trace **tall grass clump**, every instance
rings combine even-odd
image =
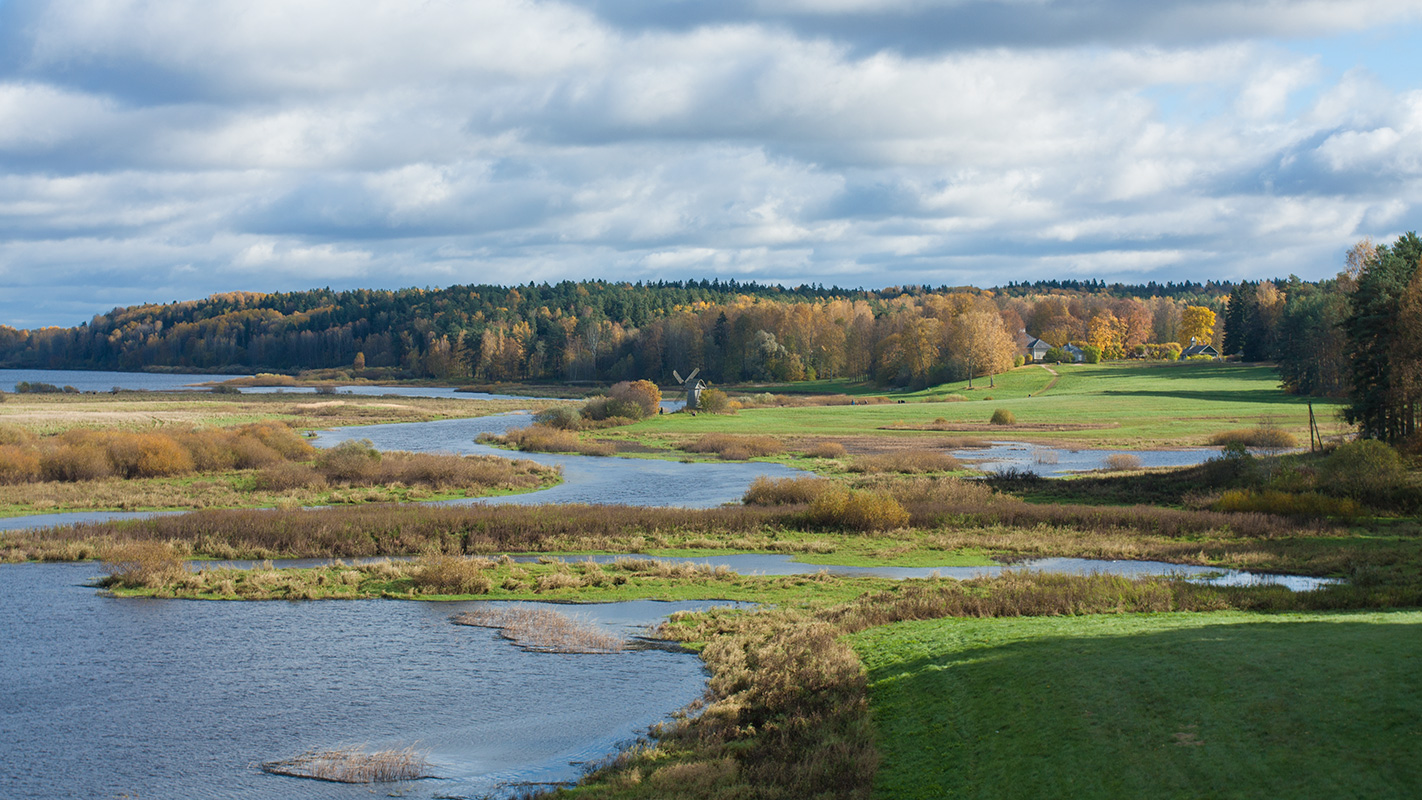
[[[1235,489],[1225,491],[1213,505],[1214,510],[1225,512],[1251,512],[1292,516],[1331,517],[1353,518],[1364,511],[1357,501],[1351,498],[1325,495],[1315,492],[1291,492],[1268,489],[1263,490]]]
[[[1239,429],[1217,432],[1209,438],[1209,445],[1222,446],[1233,444],[1269,450],[1279,450],[1297,447],[1299,442],[1292,434],[1279,428],[1272,421],[1264,420],[1251,429]]]
[[[805,516],[807,522],[814,527],[863,531],[886,530],[906,527],[910,520],[910,515],[898,501],[887,493],[869,490],[855,490],[842,487],[830,487],[813,499]]]
[[[307,778],[341,783],[358,784],[381,783],[415,780],[431,776],[431,767],[424,754],[412,748],[379,750],[371,753],[353,746],[329,750],[309,751],[289,759],[261,763],[261,770],[271,774]]]
[[[695,441],[681,445],[680,450],[696,453],[714,453],[724,460],[745,460],[756,457],[764,457],[780,454],[783,450],[783,443],[775,437],[762,435],[744,435],[721,433],[704,434]]]
[[[112,543],[103,550],[101,568],[107,577],[101,582],[105,587],[142,588],[154,588],[166,585],[187,574],[186,561],[170,542],[151,540],[123,540]]]
[[[826,459],[836,459],[846,457],[847,451],[843,444],[836,442],[821,442],[813,445],[804,452],[805,456],[809,458]]]
[[[999,408],[995,409],[990,419],[990,423],[996,425],[1015,425],[1017,421],[1014,413],[1008,409]]]
[[[580,429],[582,425],[582,417],[578,410],[566,405],[557,405],[544,409],[533,416],[533,423],[549,428],[567,431],[575,431]]]
[[[833,487],[833,483],[823,478],[805,477],[774,479],[767,476],[759,476],[752,483],[743,497],[743,502],[748,505],[767,506],[810,503]]]
[[[440,552],[427,552],[416,561],[412,576],[414,584],[422,593],[452,595],[473,595],[489,593],[493,587],[493,580],[486,573],[496,565],[487,558],[445,554]]]

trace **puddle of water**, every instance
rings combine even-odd
[[[1209,447],[1163,450],[1105,450],[1058,448],[1022,442],[993,441],[990,447],[954,451],[954,456],[979,469],[995,472],[1012,470],[1031,471],[1046,477],[1058,477],[1075,473],[1105,469],[1111,455],[1128,455],[1139,459],[1143,468],[1195,466],[1219,455],[1221,448]]]

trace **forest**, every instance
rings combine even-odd
[[[1010,368],[1031,337],[1059,346],[1074,343],[1092,358],[1171,358],[1193,341],[1247,361],[1275,361],[1284,388],[1298,394],[1344,396],[1356,380],[1375,384],[1380,376],[1350,373],[1350,341],[1370,334],[1366,324],[1347,326],[1355,307],[1374,303],[1370,314],[1395,315],[1416,265],[1395,254],[1411,248],[1411,233],[1390,247],[1361,243],[1350,253],[1347,268],[1331,279],[1127,285],[1087,281],[1043,281],[993,288],[908,286],[866,290],[711,281],[632,283],[589,281],[519,286],[463,285],[430,289],[223,293],[200,300],[117,308],[77,327],[22,330],[0,326],[0,367],[237,372],[345,369],[355,376],[470,382],[668,380],[673,370],[699,369],[711,383],[792,382],[821,379],[872,380],[887,386],[914,386],[988,375]],[[1402,368],[1387,386],[1393,394],[1415,380]],[[1376,363],[1387,365],[1390,351],[1384,348]]]

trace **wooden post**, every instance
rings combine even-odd
[[[1315,439],[1317,438],[1318,449],[1322,447],[1321,435],[1318,431],[1314,413],[1311,402],[1308,402],[1310,438],[1310,451],[1315,453]]]

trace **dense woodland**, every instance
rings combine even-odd
[[[438,289],[225,293],[200,300],[115,309],[75,328],[21,330],[0,326],[0,366],[13,368],[170,369],[239,372],[342,368],[371,377],[424,378],[455,382],[668,380],[673,370],[699,369],[711,383],[788,382],[826,378],[871,379],[888,386],[925,385],[1008,369],[1031,336],[1059,346],[1071,342],[1102,358],[1170,357],[1193,339],[1249,361],[1276,361],[1285,389],[1300,394],[1346,395],[1354,384],[1392,399],[1381,403],[1394,420],[1373,431],[1413,429],[1397,406],[1421,379],[1399,357],[1387,319],[1407,319],[1403,302],[1416,269],[1413,235],[1390,246],[1358,245],[1339,277],[1313,282],[1292,278],[1254,283],[1106,284],[1096,281],[1044,281],[982,290],[970,287],[893,287],[872,291],[804,286],[795,288],[714,281],[625,283],[595,281],[519,286],[464,285]]]

